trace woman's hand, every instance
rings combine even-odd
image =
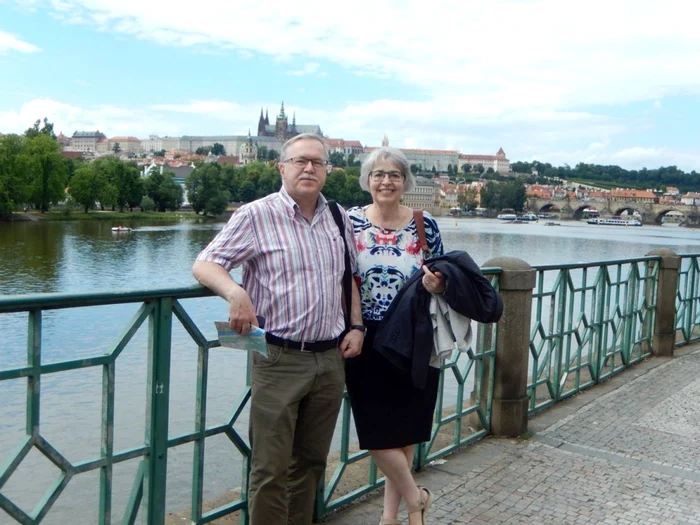
[[[424,274],[422,279],[422,283],[426,290],[431,293],[436,294],[441,294],[445,291],[446,285],[445,279],[443,275],[439,272],[434,273],[429,270],[425,264],[422,267]]]

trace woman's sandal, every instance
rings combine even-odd
[[[428,525],[427,516],[428,512],[433,500],[433,495],[431,491],[425,487],[421,486],[417,486],[420,490],[421,495],[421,499],[419,505],[412,507],[408,507],[409,515],[417,512],[421,512],[421,521],[422,525]],[[427,497],[424,501],[423,496],[423,491],[427,492]]]

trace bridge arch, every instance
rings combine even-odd
[[[617,217],[622,215],[622,213],[627,212],[627,215],[631,217],[636,214],[640,217],[644,216],[644,210],[639,210],[631,206],[622,206],[624,207],[617,208],[615,212],[614,211],[614,216]]]
[[[590,209],[598,211],[593,205],[589,204],[579,205],[572,213],[572,218],[575,220],[579,220],[587,218],[592,216],[584,216],[584,211]],[[592,215],[593,216],[598,216],[597,215]]]
[[[550,202],[548,202],[539,208],[538,213],[561,213],[561,211],[559,207],[554,203]]]
[[[662,211],[655,215],[654,220],[654,224],[661,225],[663,224],[663,220],[669,213],[674,212],[674,214],[679,214],[685,220],[686,215],[683,211],[673,208],[662,210]]]

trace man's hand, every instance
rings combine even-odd
[[[352,328],[344,337],[339,346],[342,357],[346,359],[356,357],[361,353],[364,336],[364,332]]]
[[[258,324],[253,305],[249,296],[245,290],[239,286],[230,292],[229,301],[229,324],[231,328],[241,335],[247,335],[251,330],[252,326],[257,326]]]

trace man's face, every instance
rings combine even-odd
[[[327,175],[326,156],[323,145],[319,141],[312,139],[301,139],[290,146],[287,152],[287,159],[279,164],[279,168],[285,190],[295,200],[299,199],[304,200],[317,198],[325,183]]]

